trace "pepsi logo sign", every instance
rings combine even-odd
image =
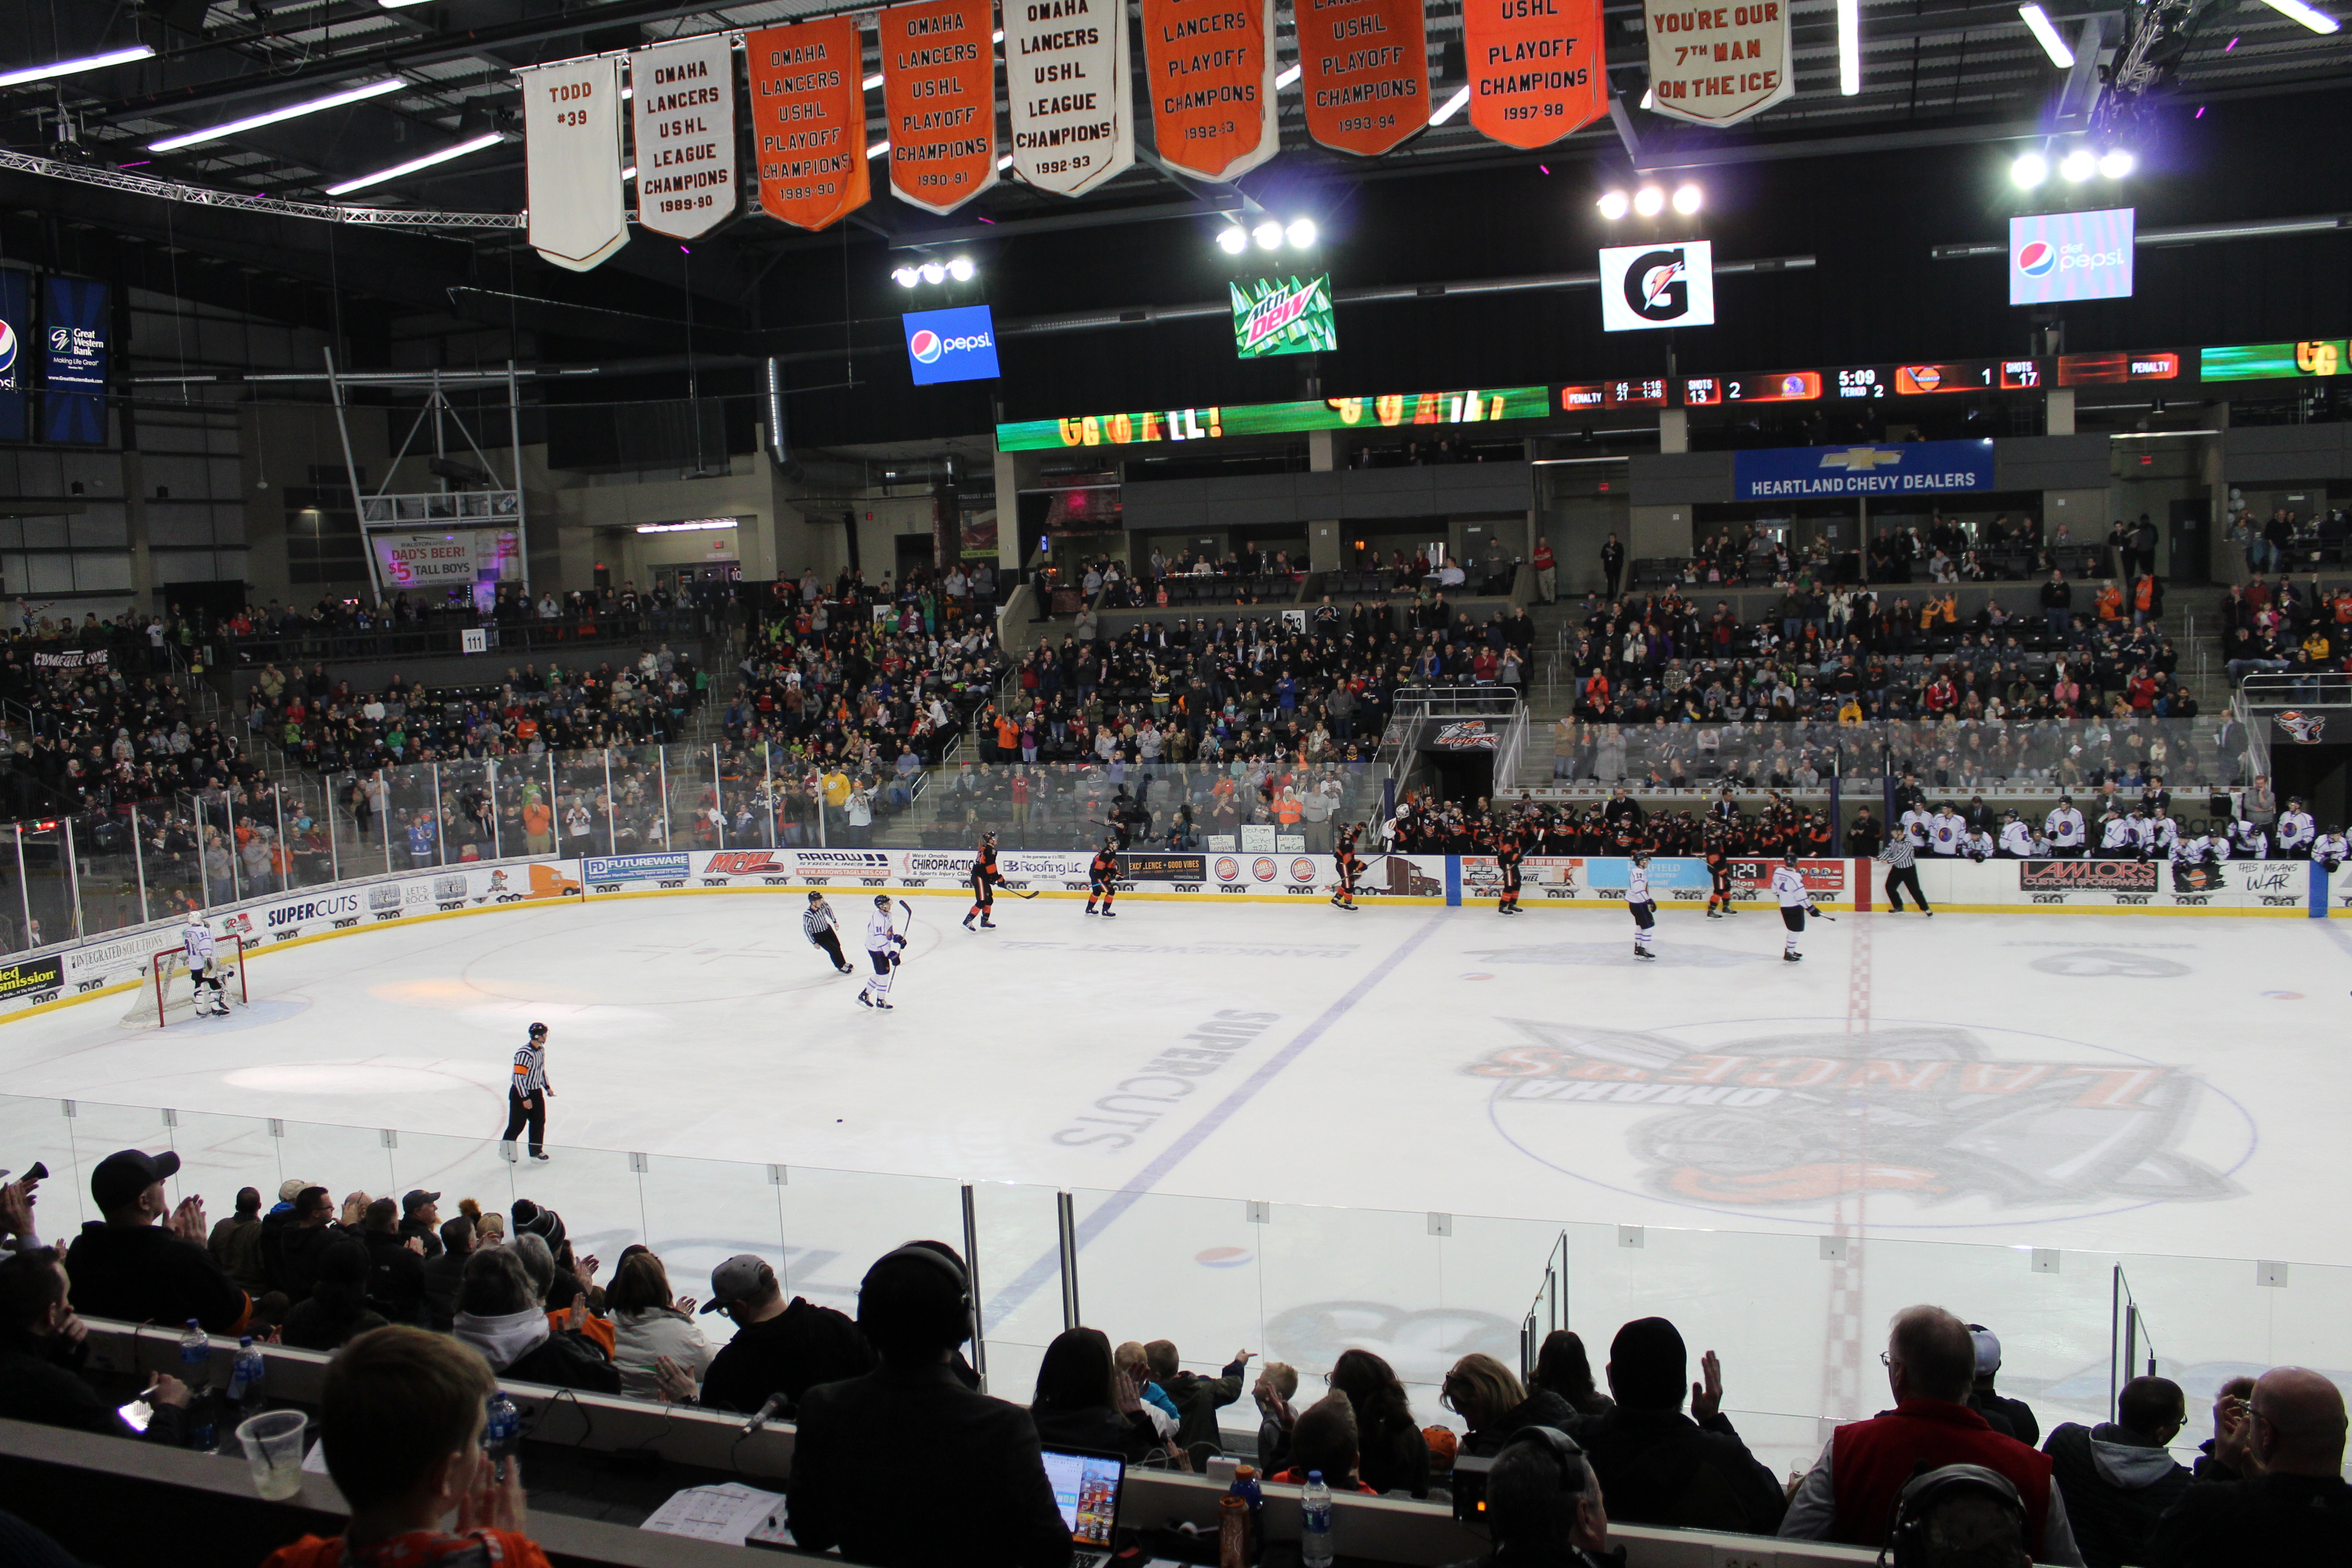
[[[19,342],[14,328],[5,321],[0,321],[0,378],[13,371],[18,356]]]
[[[2028,243],[2018,253],[2017,265],[2021,272],[2031,277],[2043,277],[2054,270],[2058,262],[2058,253],[2055,247],[2046,241],[2035,240]]]
[[[939,334],[927,328],[915,333],[909,340],[909,352],[916,360],[926,364],[937,362],[943,351],[943,341]]]

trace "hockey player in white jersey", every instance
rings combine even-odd
[[[2259,859],[2270,858],[2270,837],[2262,826],[2249,818],[2233,819],[2230,831],[2232,853],[2235,858]]]
[[[228,1011],[223,977],[215,972],[215,939],[200,915],[191,910],[183,933],[183,951],[193,985],[195,1016],[224,1016]]]
[[[1625,903],[1635,922],[1634,955],[1638,960],[1654,961],[1656,956],[1653,947],[1656,907],[1648,882],[1650,855],[1644,850],[1636,849],[1631,858]]]
[[[1966,853],[1969,835],[1965,819],[1953,811],[1948,802],[1939,806],[1927,825],[1928,848],[1938,857],[1958,857]]]
[[[1807,913],[1816,913],[1797,861],[1797,852],[1792,848],[1784,852],[1783,864],[1774,869],[1769,888],[1779,904],[1786,932],[1784,940],[1784,962],[1800,962],[1803,956],[1798,948],[1798,940],[1803,930]]]
[[[2044,831],[2048,837],[2051,855],[2061,858],[2080,858],[2086,845],[2084,818],[2081,811],[2074,806],[2070,796],[2062,795],[2059,805],[2050,812],[2045,819]]]
[[[2110,810],[2102,818],[2101,826],[2100,848],[2103,854],[2116,856],[2129,854],[2137,847],[2134,830],[2125,817]]]
[[[2352,847],[2340,829],[2331,826],[2328,830],[2315,838],[2312,850],[2312,859],[2331,874],[2341,868],[2352,856]]]
[[[2152,859],[2164,860],[2171,858],[2182,837],[2178,823],[2165,808],[2148,819],[2147,857]]]
[[[1926,849],[1928,842],[1928,826],[1932,819],[1931,815],[1915,805],[1903,812],[1899,819],[1900,829],[1907,838],[1915,852]]]
[[[2299,798],[2290,798],[2275,822],[2273,838],[2275,852],[2280,858],[2308,858],[2316,833],[2315,820]]]
[[[882,1010],[893,1010],[888,996],[900,952],[906,945],[906,938],[895,929],[888,895],[877,894],[866,934],[865,945],[874,972],[859,991],[859,1005]]]
[[[2014,809],[2004,812],[2004,821],[1999,840],[1998,852],[2002,858],[2032,858],[2036,853],[2032,833]]]

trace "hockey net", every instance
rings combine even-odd
[[[184,949],[176,946],[156,952],[149,957],[139,993],[121,1021],[127,1026],[163,1027],[195,1016],[195,990]],[[248,1001],[243,941],[233,933],[216,937],[213,968],[223,981],[223,994],[231,1004],[243,1005]]]

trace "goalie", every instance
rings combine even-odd
[[[215,963],[215,940],[201,915],[192,910],[183,934],[184,954],[192,983],[195,1015],[199,1016],[226,1016],[229,1011],[225,988],[226,972]]]

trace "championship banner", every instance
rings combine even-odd
[[[1229,181],[1271,159],[1279,151],[1273,51],[1275,27],[1273,0],[1143,0],[1142,15],[1157,154],[1167,163],[1210,180]]]
[[[885,7],[877,15],[891,190],[903,200],[934,213],[949,213],[995,184],[993,8],[986,0],[933,0],[929,3]]]
[[[749,32],[745,40],[751,82],[761,209],[771,216],[805,229],[822,230],[869,200],[860,37],[854,15]]]
[[[1492,140],[1527,151],[1546,146],[1576,131],[1607,111],[1601,0],[1548,0],[1539,8],[1525,0],[1464,0],[1465,62],[1472,79],[1469,113],[1474,129]]]
[[[614,57],[570,60],[516,71],[524,100],[530,243],[547,260],[573,271],[589,271],[627,242],[626,216],[621,171],[620,58]]]
[[[1129,35],[1123,5],[1117,0],[1007,0],[1003,14],[1006,80],[1014,170],[1024,182],[1045,192],[1076,197],[1131,166],[1134,154]]]
[[[1740,5],[1692,5],[1685,0],[1645,0],[1653,113],[1717,128],[1737,124],[1794,95],[1794,80],[1790,68],[1791,27],[1787,0],[1755,0]]]
[[[1312,140],[1328,147],[1368,158],[1386,153],[1424,128],[1430,113],[1425,30],[1421,0],[1326,0],[1297,14],[1297,27],[1306,126]]]
[[[736,216],[739,205],[732,47],[728,35],[715,34],[639,50],[630,57],[639,223],[644,228],[682,239],[698,237]]]

